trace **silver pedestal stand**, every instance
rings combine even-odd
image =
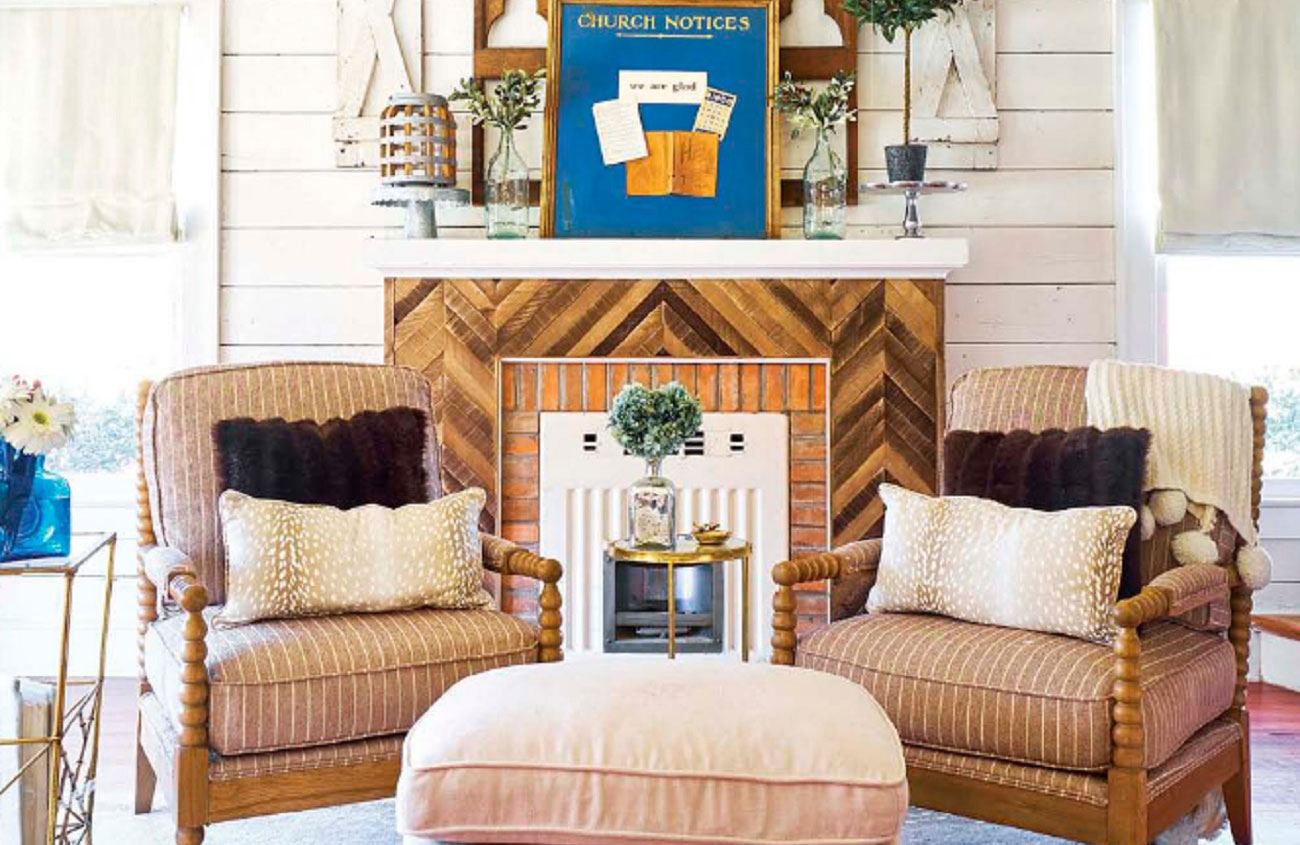
[[[438,236],[436,206],[459,207],[469,206],[469,190],[458,188],[443,188],[426,185],[386,185],[376,189],[371,204],[384,207],[402,207],[406,208],[404,235],[406,239],[434,238]]]
[[[894,182],[869,182],[861,186],[862,190],[901,194],[905,197],[905,210],[903,224],[903,233],[897,238],[923,238],[921,222],[919,217],[917,199],[922,194],[963,191],[968,186],[964,183],[947,181],[898,181]]]

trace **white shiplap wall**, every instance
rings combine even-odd
[[[1113,352],[1116,337],[1113,228],[1112,0],[997,0],[997,99],[1002,123],[998,171],[931,171],[971,183],[967,194],[924,199],[923,217],[931,234],[965,235],[971,242],[971,266],[952,276],[947,313],[950,377],[976,365],[1082,361]],[[227,0],[223,53],[221,354],[226,361],[297,357],[379,360],[382,356],[382,281],[361,264],[361,241],[398,222],[397,213],[368,206],[375,173],[334,169],[329,119],[334,99],[335,2],[328,0]],[[898,132],[902,63],[898,48],[864,32],[860,54],[862,179],[878,177],[882,148]],[[471,70],[472,0],[425,0],[425,89],[444,93]],[[868,197],[849,214],[856,235],[890,235],[900,215],[898,199]],[[474,237],[476,215],[469,214],[454,235]],[[800,149],[791,148],[785,166],[801,166]],[[537,127],[526,146],[538,157]],[[785,221],[797,226],[798,211],[790,209]]]

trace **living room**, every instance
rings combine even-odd
[[[865,843],[1290,843],[1300,822],[1300,352],[1296,313],[1300,5],[1292,0],[192,0],[0,0],[0,501],[0,843],[110,842]]]

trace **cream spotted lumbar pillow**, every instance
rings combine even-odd
[[[478,608],[492,601],[482,585],[482,561],[478,522],[486,498],[483,489],[472,488],[426,503],[390,508],[370,504],[347,510],[252,497],[232,490],[223,492],[218,503],[227,560],[227,602],[214,621],[218,625],[235,625],[268,618],[288,618],[352,612],[372,612],[420,607]]]
[[[1115,632],[1111,614],[1118,594],[1125,542],[1137,516],[1131,507],[1086,507],[1050,512],[1008,507],[988,499],[962,496],[934,498],[883,483],[879,489],[886,509],[881,557],[876,580],[866,604],[870,612],[927,612],[978,623],[1062,634],[1097,642],[1112,642]]]

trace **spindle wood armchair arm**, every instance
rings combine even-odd
[[[825,553],[805,558],[777,563],[771,574],[778,587],[773,600],[773,663],[793,666],[797,644],[797,627],[795,586],[825,580],[831,581],[831,621],[860,613],[864,607],[868,592],[873,584],[881,553],[881,539],[869,539],[850,543]]]
[[[562,598],[558,588],[558,583],[563,573],[563,567],[558,561],[538,555],[510,541],[486,533],[482,535],[483,563],[485,569],[504,576],[519,576],[534,579],[542,584],[538,600],[539,662],[554,662],[562,660]]]

